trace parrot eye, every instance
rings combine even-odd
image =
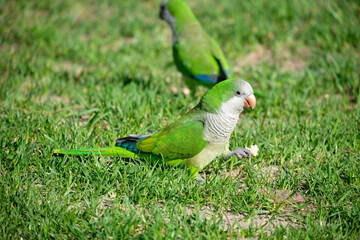
[[[236,95],[240,96],[241,94],[241,92],[239,91],[234,92],[236,93]]]

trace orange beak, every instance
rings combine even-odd
[[[252,94],[248,96],[245,100],[243,107],[245,108],[252,107],[250,108],[254,109],[256,105],[256,99],[254,95],[255,94]]]

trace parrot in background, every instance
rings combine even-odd
[[[201,182],[202,178],[197,173],[215,159],[222,156],[227,158],[235,154],[241,160],[243,157],[250,158],[251,154],[249,150],[245,148],[239,148],[233,151],[229,151],[229,139],[234,129],[238,122],[239,116],[244,108],[254,108],[256,104],[256,100],[252,88],[248,82],[238,79],[230,79],[221,82],[213,87],[204,95],[199,103],[185,115],[173,123],[159,130],[147,135],[130,135],[126,137],[117,139],[114,147],[102,148],[79,149],[63,150],[54,150],[55,154],[85,155],[116,156],[124,158],[162,159],[171,166],[176,166],[184,163],[188,167],[188,171],[191,177]]]
[[[220,82],[229,78],[229,68],[223,52],[217,42],[206,33],[197,19],[189,7],[184,0],[165,0],[161,2],[160,8],[159,17],[165,21],[170,25],[172,32],[172,38],[173,56],[174,62],[177,68],[182,74],[187,86],[189,87],[192,94],[195,95],[195,85],[202,85],[206,87],[211,87]],[[266,97],[265,95],[255,91],[255,96]]]
[[[176,67],[183,75],[188,86],[191,90],[193,92],[196,85],[202,85],[208,87],[210,87],[228,78],[229,72],[228,65],[221,49],[217,42],[206,33],[186,3],[182,0],[169,0],[161,2],[159,16],[169,24],[172,30],[172,34],[173,56]]]

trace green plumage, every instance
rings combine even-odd
[[[192,157],[196,155],[204,149],[208,143],[203,138],[203,133],[205,117],[203,111],[195,111],[193,110],[176,122],[167,126],[163,129],[144,139],[138,142],[137,146],[140,151],[150,152],[156,155],[161,155],[169,160],[184,159]]]
[[[172,29],[173,39],[173,56],[174,62],[179,72],[181,72],[188,86],[194,95],[196,85],[202,85],[207,87],[211,87],[219,82],[220,82],[229,78],[229,68],[225,57],[218,43],[211,37],[207,34],[184,0],[168,0],[162,2],[160,8],[160,17],[168,23]],[[266,95],[256,92],[255,95],[262,97],[266,97]]]
[[[209,36],[204,30],[186,3],[182,0],[169,0],[168,2],[163,2],[160,16],[169,23],[173,31],[173,54],[174,62],[178,70],[186,77],[193,80],[195,84],[201,84],[210,87],[220,81],[227,79],[228,65],[221,49],[214,39]]]
[[[54,150],[54,154],[64,154],[82,156],[88,155],[103,156],[113,156],[125,158],[141,158],[147,160],[151,159],[153,160],[162,159],[170,165],[172,166],[176,166],[182,163],[185,159],[193,157],[202,151],[206,146],[209,143],[203,139],[203,133],[205,117],[205,113],[200,109],[194,109],[174,123],[167,126],[161,130],[139,141],[135,144],[139,151],[133,152],[121,147],[96,148],[82,149],[69,149],[71,150],[58,149]],[[188,166],[190,175],[195,176],[199,170],[196,167]]]
[[[246,81],[234,79],[224,81],[216,85],[206,93],[198,105],[184,116],[175,122],[154,133],[147,135],[129,135],[128,137],[117,139],[115,147],[82,149],[72,149],[68,150],[58,149],[54,150],[54,154],[65,154],[82,156],[83,155],[108,156],[113,156],[125,158],[162,159],[166,161],[169,165],[178,165],[183,162],[187,163],[190,174],[193,176],[202,168],[204,161],[209,162],[215,157],[223,154],[223,150],[215,154],[204,152],[211,143],[210,151],[214,151],[214,144],[206,140],[204,136],[205,125],[208,114],[217,114],[222,104],[235,97],[237,92],[243,92],[243,97],[239,101],[239,105],[231,106],[240,113],[245,100],[245,97],[253,93],[250,85]],[[228,146],[228,140],[220,143],[220,147]],[[220,121],[211,124],[223,125]],[[211,160],[206,156],[212,156]]]
[[[137,154],[126,150],[126,149],[118,147],[108,147],[106,148],[98,148],[78,149],[72,149],[68,150],[60,149],[55,149],[53,153],[56,154],[63,154],[80,156],[83,155],[107,156],[115,156],[129,158],[134,158],[139,157]]]

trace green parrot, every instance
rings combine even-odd
[[[224,80],[229,78],[229,68],[225,57],[218,43],[206,33],[184,0],[165,0],[161,2],[159,17],[168,23],[172,30],[173,59],[177,68],[182,74],[188,87],[189,87],[193,95],[195,94],[195,86],[200,85],[210,87]],[[255,95],[261,97],[266,98],[267,96],[259,92],[255,91]]]
[[[206,33],[186,3],[182,0],[169,0],[161,2],[159,16],[169,24],[172,30],[173,56],[176,67],[183,75],[188,86],[193,92],[196,85],[203,85],[207,87],[210,87],[228,78],[229,71],[227,62],[221,49],[217,42]]]
[[[247,107],[255,108],[256,100],[252,88],[248,82],[238,79],[230,79],[221,82],[213,87],[204,95],[199,103],[185,115],[173,123],[167,126],[162,129],[147,135],[130,135],[126,137],[117,139],[114,147],[85,149],[57,150],[53,152],[57,154],[86,155],[115,156],[126,158],[159,159],[165,160],[169,165],[174,166],[184,163],[188,168],[190,176],[201,181],[201,177],[198,176],[198,172],[206,166],[214,159],[218,157],[229,157],[235,154],[239,159],[252,157],[250,151],[245,148],[239,148],[233,151],[229,151],[229,139],[238,121],[240,113]]]

